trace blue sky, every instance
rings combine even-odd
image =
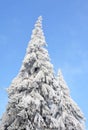
[[[0,117],[5,110],[5,108],[8,100],[6,91],[5,90],[11,83],[12,80],[18,73],[23,60],[28,43],[30,39],[31,33],[38,16],[42,15],[43,17],[43,28],[46,39],[48,45],[48,49],[51,59],[52,64],[53,62],[55,72],[57,73],[58,68],[61,68],[65,79],[71,91],[71,95],[72,97],[77,103],[83,112],[86,118],[87,121],[88,119],[88,88],[87,84],[88,78],[88,1],[86,0],[31,0],[7,0],[9,1],[4,0],[0,0]],[[85,124],[88,124],[88,120],[87,123]]]

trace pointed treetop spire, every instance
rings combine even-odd
[[[64,79],[61,69],[59,69],[58,72],[58,78],[59,78],[64,81]]]
[[[41,23],[43,19],[41,15],[38,17],[38,21],[41,21]]]
[[[29,42],[28,48],[27,49],[27,53],[31,52],[30,51],[43,46],[46,46],[47,44],[45,40],[45,38],[42,27],[42,16],[39,16],[38,19],[35,24],[34,28],[32,32],[31,39]]]
[[[65,93],[69,95],[70,95],[70,92],[68,87],[64,79],[61,69],[59,69],[58,72],[58,76],[57,77],[58,83],[61,88],[61,91],[62,89],[65,95]]]
[[[63,74],[62,73],[61,69],[60,68],[58,71],[58,76]]]
[[[39,16],[38,19],[35,24],[35,27],[39,27],[42,28],[42,16]]]

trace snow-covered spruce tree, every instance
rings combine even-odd
[[[59,117],[59,129],[62,130],[84,130],[84,118],[83,114],[78,106],[72,99],[70,95],[69,89],[65,81],[64,80],[61,70],[59,70],[58,73],[58,77],[57,77],[59,88],[59,93],[61,97],[61,101],[59,105],[61,106],[60,111],[61,111],[61,115]],[[57,95],[58,93],[58,88],[57,90]]]
[[[47,51],[44,47],[46,44],[45,38],[42,29],[42,17],[40,16],[37,21],[35,25],[35,27],[32,33],[31,39],[28,45],[28,46],[25,57],[23,61],[22,66],[19,73],[15,79],[13,80],[11,85],[8,89],[8,95],[9,99],[6,111],[3,116],[2,119],[0,126],[0,130],[57,130],[59,127],[58,121],[57,118],[56,118],[59,113],[58,111],[59,103],[59,97],[56,93],[57,81],[55,78],[52,64],[50,62],[49,56]]]
[[[35,25],[35,27],[32,33],[31,39],[28,45],[28,46],[25,57],[23,61],[22,66],[17,76],[12,82],[11,86],[8,89],[8,95],[9,99],[6,111],[3,116],[0,125],[0,130],[83,130],[82,126],[81,125],[81,119],[83,119],[82,115],[80,111],[71,99],[69,95],[68,89],[62,89],[65,87],[61,84],[63,83],[61,79],[58,75],[58,80],[55,77],[53,67],[51,63],[50,64],[50,59],[47,50],[43,47],[47,45],[46,44],[45,38],[42,29],[42,17],[40,16],[37,21]],[[69,102],[66,104],[67,100]],[[66,101],[64,98],[65,95]],[[60,82],[58,82],[59,79]]]

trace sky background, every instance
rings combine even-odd
[[[88,84],[87,86],[88,78],[88,1],[86,0],[0,0],[0,117],[1,117],[6,108],[6,105],[8,100],[6,90],[6,88],[10,86],[11,83],[14,78],[18,73],[22,63],[23,58],[24,58],[27,46],[30,39],[31,33],[38,16],[42,15],[43,19],[43,28],[46,39],[46,41],[48,45],[47,49],[48,49],[52,64],[54,65],[54,68],[56,75],[59,68],[61,69],[64,76],[64,78],[68,85],[70,89],[72,97],[79,106],[83,112],[85,116],[86,120],[86,129],[88,130]]]

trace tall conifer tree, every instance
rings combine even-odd
[[[58,128],[58,123],[54,116],[53,109],[53,105],[56,104],[56,101],[59,102],[59,99],[54,88],[57,86],[57,82],[54,76],[54,73],[52,64],[50,63],[50,59],[48,53],[48,51],[43,47],[46,46],[46,43],[42,28],[42,17],[40,16],[37,21],[35,25],[35,27],[32,33],[31,39],[29,43],[23,63],[19,73],[15,79],[13,80],[11,85],[8,89],[9,100],[7,108],[5,113],[2,118],[2,121],[0,127],[1,130],[42,130],[54,128]]]
[[[76,106],[75,107],[73,102],[71,107],[71,109],[69,104],[63,103],[64,99],[63,93],[64,93],[63,87],[59,84],[57,79],[55,77],[54,73],[53,66],[50,62],[50,57],[49,59],[48,51],[43,47],[47,45],[45,39],[42,28],[42,17],[40,16],[36,22],[35,27],[32,33],[31,39],[29,42],[25,57],[24,58],[21,68],[17,76],[12,82],[9,88],[8,89],[8,95],[9,99],[6,111],[3,115],[0,125],[0,130],[83,130],[81,126],[82,125],[77,124],[81,127],[75,127],[75,124],[73,128],[73,126],[72,122],[70,123],[69,119],[73,119],[72,120],[77,118],[77,121],[81,119],[82,115],[81,114],[78,110]],[[76,118],[71,118],[69,114],[71,111],[74,117],[74,114]],[[64,95],[68,95],[66,98],[70,100],[69,98],[68,89]],[[62,117],[64,116],[68,116],[67,120],[65,121],[66,118]],[[65,110],[65,106],[66,108],[66,114],[64,114]],[[67,128],[66,124],[67,125],[69,126]]]
[[[63,77],[61,70],[59,70],[58,73],[58,77],[57,77],[59,88],[60,92],[59,90],[61,96],[61,100],[60,104],[61,108],[61,114],[59,118],[60,129],[62,128],[64,130],[83,130],[84,128],[84,118],[83,114],[78,106],[72,99],[70,95],[70,92],[68,87]]]

